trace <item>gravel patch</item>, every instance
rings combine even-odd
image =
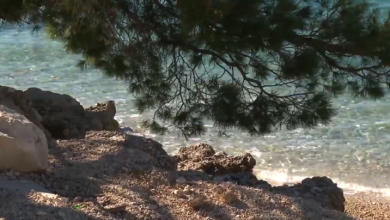
[[[390,199],[374,193],[369,194],[363,193],[352,195],[346,195],[346,213],[359,219],[366,220],[390,220]]]
[[[340,212],[324,209],[312,202],[301,199],[274,194],[266,190],[236,185],[232,183],[212,181],[189,181],[181,177],[181,173],[174,170],[165,170],[149,162],[151,156],[144,152],[141,158],[125,147],[123,135],[115,132],[89,132],[85,139],[59,141],[56,147],[50,149],[50,167],[45,173],[23,174],[8,172],[0,174],[1,178],[11,179],[30,180],[40,184],[57,195],[53,197],[48,197],[36,192],[24,193],[0,189],[0,219],[13,220],[51,219],[72,220],[94,219],[117,220],[121,219],[170,220],[209,220],[213,219],[224,220],[292,220],[348,220],[357,219]],[[361,218],[357,213],[349,213]]]

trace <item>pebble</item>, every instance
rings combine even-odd
[[[202,196],[198,196],[194,198],[189,200],[188,203],[189,206],[193,208],[196,208],[201,206],[205,204],[206,202],[206,198]]]
[[[187,181],[184,177],[180,177],[176,179],[176,183],[181,184],[183,184],[187,182]]]
[[[229,193],[225,193],[222,198],[223,198],[223,200],[224,202],[229,204],[239,200],[237,196],[233,193],[231,192],[227,192]]]
[[[185,197],[185,193],[183,191],[179,190],[174,190],[174,194],[179,197]]]
[[[121,211],[125,211],[127,206],[124,204],[120,205],[118,205],[114,207],[108,208],[105,210],[111,213],[119,212]]]
[[[186,185],[183,191],[184,193],[188,193],[192,191],[194,191],[190,188],[191,187],[187,185],[187,187]]]
[[[78,196],[74,198],[73,201],[74,202],[80,202],[84,199],[82,197]]]

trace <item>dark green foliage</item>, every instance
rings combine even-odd
[[[23,22],[32,23],[36,22],[42,18],[40,12],[40,10],[41,0],[1,0],[0,3],[0,22],[17,23]]]
[[[261,135],[282,127],[293,129],[301,127],[311,128],[320,123],[328,124],[336,112],[331,105],[331,97],[347,92],[355,96],[377,99],[383,97],[389,89],[390,41],[390,18],[380,18],[380,12],[366,0],[180,0],[178,5],[176,1],[168,0],[50,0],[33,1],[25,0],[24,4],[29,5],[29,10],[23,11],[24,6],[19,4],[20,17],[26,14],[38,14],[51,38],[62,40],[69,52],[83,54],[86,59],[79,64],[83,67],[88,65],[100,69],[109,76],[119,78],[129,83],[129,90],[137,99],[137,106],[140,112],[150,109],[155,110],[154,118],[145,122],[144,126],[160,133],[166,132],[171,125],[180,129],[186,137],[204,134],[204,121],[211,120],[223,131],[229,128],[237,128],[255,135]],[[9,16],[9,21],[20,21],[12,12]],[[9,8],[15,7],[15,1],[10,1]],[[0,16],[7,19],[2,9]],[[37,10],[36,4],[44,7]]]

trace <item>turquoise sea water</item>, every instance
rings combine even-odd
[[[339,113],[329,126],[319,126],[315,129],[311,130],[280,131],[264,137],[251,137],[243,133],[232,131],[229,138],[219,138],[211,123],[208,125],[209,131],[206,135],[186,142],[176,130],[165,136],[145,134],[163,143],[167,152],[174,153],[180,147],[201,141],[209,143],[218,150],[223,150],[232,154],[239,154],[243,152],[249,152],[256,156],[258,163],[256,170],[259,177],[278,183],[293,182],[312,175],[327,175],[341,184],[348,192],[372,190],[390,195],[390,106],[389,97],[378,101],[354,100],[349,96],[342,96],[334,101],[335,107],[339,109]],[[95,70],[81,71],[75,65],[80,57],[66,53],[61,43],[46,39],[43,33],[32,34],[30,30],[24,28],[15,27],[0,30],[0,85],[5,85],[23,89],[31,87],[38,87],[42,89],[71,95],[79,100],[85,106],[108,100],[115,100],[117,105],[117,117],[123,126],[137,127],[142,120],[151,117],[152,111],[139,116],[133,105],[133,97],[127,93],[126,83],[103,77],[99,71]],[[390,8],[390,1],[377,1],[385,9]]]

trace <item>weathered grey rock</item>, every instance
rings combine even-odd
[[[205,159],[205,158],[209,158],[215,155],[216,153],[214,149],[210,145],[202,143],[198,144],[180,148],[178,153],[175,157],[180,161],[185,162],[183,161],[188,161],[199,162]]]
[[[28,120],[32,122],[44,132],[47,139],[47,144],[51,143],[51,136],[49,132],[45,129],[41,123],[42,119],[41,115],[33,108],[31,100],[25,95],[23,91],[14,89],[14,88],[9,87],[5,86],[0,86],[0,104],[8,107],[25,116]]]
[[[247,172],[251,173],[256,163],[255,159],[248,153],[240,156],[230,156],[223,152],[215,153],[214,149],[208,144],[201,143],[201,144],[194,145],[187,147],[181,147],[178,153],[175,157],[179,161],[178,168],[180,170],[195,170],[202,171],[208,174],[213,175],[238,174],[237,173]]]
[[[0,105],[0,170],[5,170],[10,169],[17,172],[42,171],[47,169],[48,165],[48,144],[45,135],[42,130],[29,120],[23,115],[3,105]]]
[[[42,117],[42,125],[49,131],[53,138],[58,139],[74,138],[83,137],[86,132],[82,123],[82,119],[84,115],[84,110],[80,103],[69,95],[64,95],[42,90],[37,88],[30,88],[23,92],[32,102],[33,107],[35,108]]]
[[[176,183],[181,184],[183,184],[187,182],[186,178],[184,177],[180,177],[176,179]]]
[[[109,102],[102,103],[98,103],[94,106],[85,109],[86,113],[86,116],[87,120],[90,119],[87,128],[87,130],[102,130],[115,131],[120,129],[119,124],[114,118],[116,113],[116,109],[114,101],[107,101]]]
[[[305,179],[300,183],[296,184],[292,186],[283,186],[273,187],[272,191],[276,193],[280,193],[286,195],[294,197],[300,197],[314,201],[320,204],[325,208],[332,209],[344,212],[345,208],[345,198],[343,194],[343,190],[336,185],[332,180],[326,177],[314,177]]]
[[[119,129],[119,123],[114,118],[116,111],[115,105],[113,101],[109,101],[105,103],[99,103],[95,106],[84,109],[82,105],[75,99],[68,95],[55,93],[48,91],[44,91],[37,88],[30,88],[23,92],[32,102],[32,105],[42,117],[42,124],[50,133],[54,138],[59,139],[84,138],[87,131],[96,130],[94,131],[107,130],[115,131]]]

